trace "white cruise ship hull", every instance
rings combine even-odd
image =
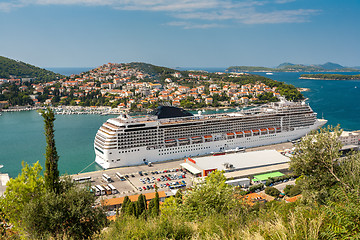
[[[226,150],[238,148],[248,148],[274,144],[291,141],[302,137],[309,133],[310,131],[315,130],[326,124],[327,120],[317,119],[313,125],[294,128],[292,131],[285,131],[274,133],[268,133],[264,135],[251,136],[247,137],[228,139],[214,140],[210,142],[195,143],[191,143],[183,146],[165,147],[153,149],[149,149],[146,147],[142,147],[134,149],[130,149],[125,151],[119,151],[119,149],[109,150],[102,150],[101,152],[95,147],[96,158],[95,160],[103,169],[128,166],[139,165],[150,162],[160,162],[170,160],[180,159],[188,157],[206,155],[215,152],[222,152]]]

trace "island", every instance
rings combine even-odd
[[[360,74],[354,75],[336,74],[303,74],[298,78],[300,79],[304,79],[321,80],[360,80]]]

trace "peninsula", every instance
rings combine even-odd
[[[267,67],[251,66],[232,66],[226,69],[227,72],[360,72],[360,70],[356,67],[345,67],[339,64],[335,63],[328,62],[324,64],[303,65],[305,64],[303,64],[283,63],[276,67],[272,68]]]
[[[304,79],[321,80],[360,80],[360,74],[356,75],[335,74],[334,74],[303,74],[298,78],[300,79]]]
[[[280,96],[284,96],[287,100],[295,101],[304,99],[303,95],[293,86],[258,75],[247,73],[227,73],[221,72],[211,73],[203,71],[182,71],[141,62],[125,63],[108,63],[77,75],[65,76],[57,75],[51,72],[47,73],[48,78],[44,79],[39,76],[37,72],[29,79],[16,70],[24,65],[20,62],[7,60],[13,67],[3,69],[9,75],[0,76],[0,108],[6,109],[20,106],[43,107],[47,106],[60,107],[66,106],[79,107],[107,107],[127,111],[145,111],[156,108],[160,104],[168,104],[188,109],[200,109],[244,106],[279,101]],[[38,69],[32,65],[31,69]],[[63,109],[61,112],[68,112]]]

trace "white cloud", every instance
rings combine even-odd
[[[75,5],[84,6],[107,6],[118,10],[127,11],[147,11],[162,12],[176,19],[185,20],[187,22],[176,21],[168,23],[165,25],[181,27],[186,29],[197,28],[209,28],[224,27],[225,25],[242,24],[268,24],[291,23],[299,23],[309,21],[311,16],[317,14],[319,11],[312,9],[301,9],[283,10],[276,8],[296,0],[3,0],[0,4],[0,11],[10,11],[15,8],[25,7],[31,5],[67,5],[71,6]]]
[[[242,23],[249,24],[267,24],[288,23],[296,23],[309,22],[308,16],[318,13],[318,12],[319,11],[315,10],[297,9],[299,10],[291,10],[275,11],[267,13],[256,13],[250,14],[245,18],[241,20]]]
[[[293,2],[296,0],[275,0],[275,3],[281,4],[290,3],[288,2]]]

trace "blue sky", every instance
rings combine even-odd
[[[263,66],[275,66],[284,62],[315,64],[331,61],[347,66],[360,66],[360,32],[359,24],[360,0],[352,0],[203,0],[192,1],[187,0],[0,0],[0,55],[19,60],[43,67],[94,67],[109,62],[125,62],[140,61],[168,67],[226,67],[236,65]]]

